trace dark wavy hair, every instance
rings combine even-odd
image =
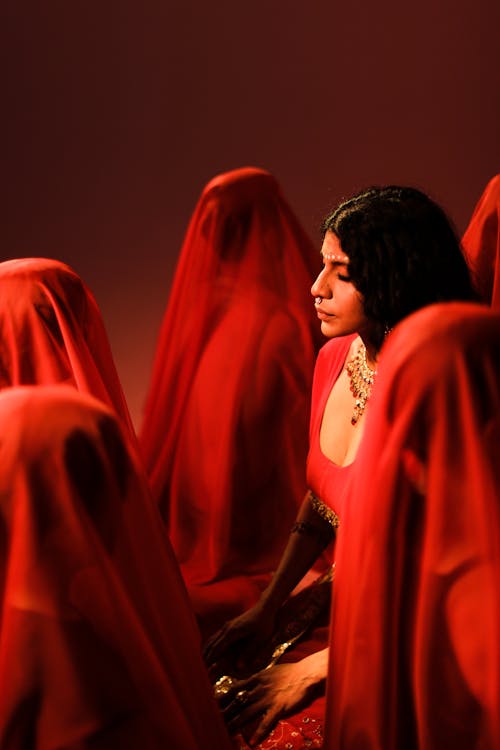
[[[433,302],[452,300],[476,300],[478,295],[474,291],[468,269],[454,228],[442,208],[421,191],[415,188],[390,185],[366,189],[340,204],[323,222],[323,234],[331,230],[338,238],[342,249],[349,257],[349,275],[354,285],[363,296],[365,315],[374,322],[375,343],[380,347],[385,332],[410,313]]]

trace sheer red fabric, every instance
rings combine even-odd
[[[229,740],[213,698],[200,651],[200,638],[181,577],[163,526],[125,432],[109,408],[93,398],[65,386],[27,386],[2,390],[0,394],[0,610],[0,746],[6,750],[64,748],[78,750],[85,748],[132,750],[229,748]]]
[[[496,309],[500,309],[500,173],[490,180],[475,208],[471,219],[462,239],[462,245],[478,291],[482,299]]]
[[[93,295],[76,273],[67,265],[56,260],[43,258],[23,258],[0,262],[0,388],[16,385],[43,385],[67,383],[84,393],[89,393],[112,407],[127,426],[130,435],[135,435],[128,409],[113,359],[102,317]]]
[[[424,308],[398,325],[382,349],[377,378],[356,463],[352,498],[339,531],[332,620],[325,748],[331,750],[354,748],[385,750],[431,750],[477,748],[488,750],[500,747],[500,599],[498,595],[500,563],[500,316],[483,305],[448,303]]]
[[[201,610],[206,583],[211,583],[209,600],[233,601],[224,618],[251,605],[262,585],[277,563],[306,488],[305,469],[310,391],[315,355],[321,339],[310,296],[315,264],[315,251],[284,198],[276,180],[263,169],[243,168],[217,176],[205,187],[189,224],[162,324],[139,441],[154,495],[158,502],[197,611]]]

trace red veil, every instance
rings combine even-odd
[[[218,176],[205,187],[188,227],[160,332],[140,438],[141,447],[153,491],[168,527],[170,537],[189,588],[241,575],[241,586],[249,584],[245,576],[268,574],[277,563],[306,488],[305,469],[308,439],[308,418],[311,380],[320,336],[310,295],[315,264],[315,251],[286,202],[275,179],[263,169],[243,168]],[[237,612],[251,602],[243,599],[236,606]],[[234,587],[221,595],[236,596]]]
[[[326,749],[357,748],[384,750],[498,749],[500,745],[500,599],[498,591],[500,575],[500,316],[480,304],[451,303],[434,305],[415,313],[394,330],[382,351],[377,380],[358,457],[351,504],[339,531],[327,695]]]
[[[479,293],[482,299],[496,309],[500,309],[500,173],[490,180],[474,210],[472,217],[462,239],[463,249]]]
[[[230,748],[229,741],[214,701],[199,650],[199,635],[178,567],[124,429],[106,405],[65,385],[42,387],[24,386],[0,392],[0,685],[0,747],[7,749],[51,750],[55,748],[109,750]]]
[[[134,431],[100,312],[92,294],[75,272],[63,262],[44,258],[21,258],[0,263],[0,388],[16,385],[46,385],[60,383],[70,384],[82,392],[91,394],[113,408],[127,426],[132,436]]]

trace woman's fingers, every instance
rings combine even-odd
[[[232,694],[231,709],[227,717],[229,731],[233,732],[252,719],[259,717],[259,722],[250,742],[251,747],[261,741],[281,718],[297,710],[304,700],[310,687],[313,683],[307,669],[301,661],[296,663],[279,665],[260,671],[247,680],[238,682],[235,686],[235,693]]]
[[[262,717],[249,742],[250,746],[254,746],[263,740],[273,728],[279,720],[283,714],[283,707],[281,703],[270,703],[269,695],[254,691],[242,696],[241,693],[247,693],[247,691],[239,691],[235,698],[237,704],[236,709],[237,713],[227,722],[228,729],[231,734],[235,733],[245,725],[258,717]]]
[[[227,622],[212,636],[206,642],[203,649],[203,656],[207,664],[212,664],[232,643],[238,639],[239,635],[234,629],[231,629],[231,623]]]
[[[259,683],[254,674],[248,678],[242,679],[234,679],[232,684],[231,689],[226,698],[226,704],[224,710],[224,715],[228,715],[231,713],[239,713],[246,704],[250,701],[250,697],[256,698],[256,691],[259,687]]]
[[[243,670],[253,662],[258,665],[257,656],[263,640],[259,636],[258,632],[254,632],[254,638],[250,637],[253,631],[247,624],[233,624],[229,623],[207,641],[203,649],[203,656],[205,661],[209,668],[237,642],[241,642],[239,648],[239,655],[235,662],[238,669]]]
[[[267,707],[267,697],[258,689],[253,691],[243,689],[236,692],[231,702],[224,711],[224,717],[231,734],[250,721],[264,712]]]
[[[271,731],[277,723],[281,717],[281,707],[274,706],[264,713],[262,719],[250,740],[248,744],[252,747],[259,744]]]
[[[203,649],[203,653],[205,654],[210,651],[227,631],[230,624],[226,622],[223,626],[208,638],[204,645]]]

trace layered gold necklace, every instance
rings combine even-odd
[[[350,388],[353,394],[355,401],[354,411],[351,420],[351,424],[355,425],[363,413],[367,402],[370,397],[373,384],[377,371],[370,368],[367,363],[366,356],[366,348],[363,343],[359,348],[357,352],[347,364],[346,369],[350,379]]]

